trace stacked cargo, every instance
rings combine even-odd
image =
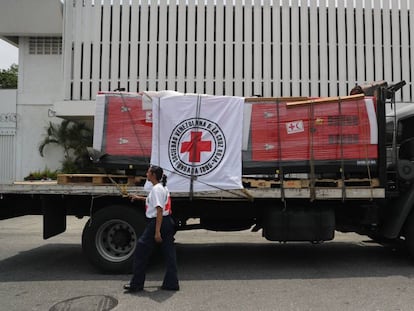
[[[245,100],[251,107],[250,135],[248,151],[244,153],[244,171],[253,174],[258,172],[271,173],[281,169],[285,172],[298,172],[331,173],[345,171],[352,175],[369,170],[375,170],[378,154],[377,148],[378,138],[375,99],[371,97],[365,97],[358,95],[338,98],[314,99],[310,100],[293,102],[288,99],[263,99]]]
[[[378,149],[378,136],[375,98],[355,95],[339,98],[322,98],[308,99],[300,98],[245,98],[244,121],[234,125],[234,131],[243,131],[242,166],[244,175],[276,175],[281,172],[285,173],[334,174],[350,176],[374,176],[377,169]],[[151,99],[144,94],[116,93],[103,93],[97,96],[97,107],[95,119],[94,148],[103,154],[97,161],[103,166],[137,170],[141,174],[150,164],[152,139],[152,110]],[[179,105],[180,94],[176,98]],[[157,97],[160,101],[163,97]]]

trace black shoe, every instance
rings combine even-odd
[[[143,290],[143,288],[141,287],[136,287],[132,286],[129,284],[125,284],[123,287],[123,288],[126,292],[130,292],[130,293],[134,292],[138,292]]]
[[[178,285],[176,286],[171,287],[162,285],[161,288],[162,290],[175,291],[179,291],[179,289],[180,289]]]

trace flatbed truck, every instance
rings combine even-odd
[[[171,193],[174,219],[178,230],[204,229],[219,231],[237,231],[249,229],[261,232],[266,239],[279,242],[299,241],[322,242],[334,239],[335,231],[356,233],[368,236],[377,241],[404,241],[410,253],[414,256],[414,183],[413,168],[414,152],[410,152],[414,134],[398,131],[400,121],[397,116],[393,118],[394,125],[386,124],[385,105],[393,96],[393,89],[381,88],[377,90],[378,110],[378,173],[376,178],[353,179],[345,177],[335,179],[300,177],[290,173],[289,178],[275,175],[273,179],[260,176],[247,176],[243,177],[244,189]],[[107,273],[117,273],[130,271],[136,242],[145,225],[144,203],[130,202],[126,195],[133,192],[142,195],[147,193],[142,185],[131,184],[107,175],[111,182],[97,185],[93,183],[59,183],[55,181],[37,182],[18,182],[8,185],[0,185],[0,220],[27,215],[43,215],[43,238],[47,239],[66,231],[66,216],[89,217],[82,234],[82,248],[90,262],[100,270]],[[404,160],[399,157],[399,150],[405,150]],[[393,129],[391,133],[386,132],[387,127]],[[404,141],[399,141],[398,136],[404,137]],[[405,114],[404,119],[414,116]],[[385,137],[391,137],[387,143]]]

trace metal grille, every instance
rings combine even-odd
[[[410,0],[321,0],[317,1],[299,0],[250,0],[238,1],[222,0],[108,1],[73,0],[65,2],[64,53],[65,99],[78,100],[94,99],[96,92],[124,88],[131,92],[168,89],[182,92],[250,96],[334,96],[348,94],[355,84],[383,80],[392,83],[405,79],[408,85],[397,96],[396,101],[412,102],[414,95],[414,30],[414,8],[410,8]]]
[[[0,156],[1,154],[0,161],[0,183],[11,183],[15,180],[14,176],[15,160],[15,129],[0,129]]]

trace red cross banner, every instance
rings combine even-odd
[[[195,95],[173,95],[175,96],[153,97],[153,136],[151,160],[151,164],[161,166],[168,178],[168,189],[173,192],[206,191],[228,189],[243,189],[241,180],[242,168],[242,157],[241,153],[242,145],[244,98],[238,97]]]

